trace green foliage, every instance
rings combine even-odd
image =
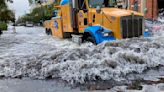
[[[5,22],[10,21],[14,21],[15,20],[15,16],[14,12],[9,9],[8,8],[6,2],[8,2],[12,3],[14,1],[10,0],[0,0],[0,21],[4,21]]]
[[[15,17],[15,13],[14,15],[13,11],[6,9],[4,9],[4,10],[0,12],[0,21],[5,21],[5,22],[9,21],[13,21],[14,23]]]
[[[29,4],[32,4],[33,2],[33,0],[28,0]]]
[[[61,1],[62,0],[55,0],[54,4],[57,5],[59,5]]]
[[[20,18],[19,18],[17,22],[19,23],[23,23],[21,22],[25,23],[26,21],[30,21],[34,23],[40,23],[42,21],[46,20],[51,19],[51,18],[53,14],[52,14],[55,9],[54,10],[53,5],[44,5],[46,6],[41,6],[33,9],[31,13],[25,15]]]
[[[0,29],[3,30],[7,30],[7,24],[3,22],[0,22]]]

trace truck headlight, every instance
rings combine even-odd
[[[109,33],[103,33],[103,36],[109,36]]]
[[[113,33],[111,32],[103,32],[103,35],[104,37],[109,36],[113,36]]]
[[[146,29],[145,28],[145,32],[148,32],[150,30]]]

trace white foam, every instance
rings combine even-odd
[[[136,72],[141,74],[145,70],[150,67],[155,67],[160,65],[164,65],[164,35],[164,31],[159,31],[161,35],[155,35],[152,37],[147,39],[141,38],[137,38],[122,40],[114,42],[106,42],[96,46],[92,44],[88,43],[83,44],[80,46],[68,40],[63,40],[44,35],[43,28],[35,29],[27,29],[22,27],[16,29],[18,30],[16,35],[9,32],[5,33],[2,40],[0,38],[0,45],[2,41],[5,46],[1,55],[0,56],[0,76],[11,77],[20,77],[18,76],[43,79],[47,77],[60,78],[66,81],[73,83],[78,82],[83,83],[89,80],[96,80],[100,79],[105,80],[113,79],[118,81],[123,79],[128,73]],[[10,41],[11,47],[8,42],[5,42],[6,39],[12,40]]]

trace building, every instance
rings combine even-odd
[[[128,9],[133,10],[140,12],[144,15],[146,19],[157,19],[158,16],[160,12],[164,7],[164,0],[129,0],[129,2]]]
[[[164,0],[114,0],[112,1],[116,1],[117,5],[118,8],[122,8],[136,11],[142,13],[145,17],[147,19],[157,19],[157,18],[159,14],[159,13],[163,12],[164,15]]]

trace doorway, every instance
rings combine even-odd
[[[158,2],[158,10],[159,12],[158,13],[163,15],[164,17],[164,0],[158,0],[157,4]]]

